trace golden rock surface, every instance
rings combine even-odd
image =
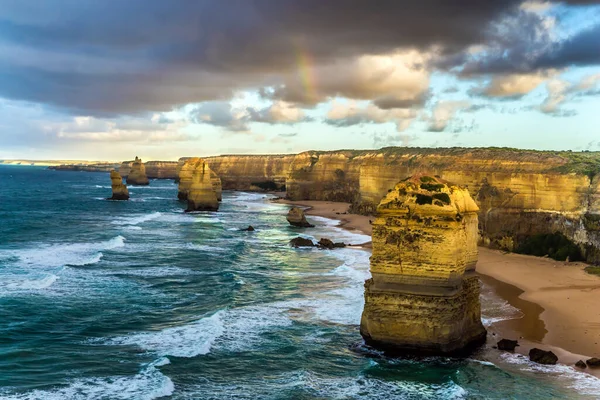
[[[111,185],[112,189],[112,196],[109,200],[129,200],[129,193],[126,185],[123,183],[121,175],[115,169],[110,172]]]
[[[149,185],[149,180],[147,176],[146,177],[145,167],[141,159],[140,160],[137,156],[131,165],[130,170],[127,176],[126,180],[127,184],[134,185]]]
[[[480,319],[479,280],[474,273],[477,260],[477,206],[467,190],[438,178],[422,175],[417,175],[399,183],[383,199],[377,208],[377,216],[373,224],[373,252],[370,269],[372,276],[365,284],[365,306],[361,321],[361,333],[368,344],[399,353],[436,354],[464,354],[485,342],[486,332]]]
[[[187,176],[191,173],[191,179],[187,191],[187,198],[188,206],[186,211],[217,211],[219,207],[217,195],[214,189],[211,177],[213,173],[206,162],[202,159],[198,158],[194,158],[187,161],[182,168],[180,174],[180,187],[183,181],[186,186],[188,181]]]

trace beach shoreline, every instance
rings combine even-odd
[[[518,340],[520,345],[515,352],[526,356],[531,348],[536,347],[553,351],[559,358],[559,364],[574,365],[577,361],[600,356],[600,307],[594,306],[600,291],[600,278],[586,273],[584,269],[587,265],[583,263],[566,263],[545,258],[503,252],[479,246],[479,257],[477,269],[482,281],[493,289],[494,293],[521,312],[523,317],[495,322],[488,327],[488,346],[495,346],[494,340],[505,338]],[[304,208],[307,216],[319,216],[340,221],[340,227],[348,230],[362,233],[370,236],[372,232],[371,221],[374,217],[348,213],[350,204],[326,201],[292,201],[280,198],[272,201],[278,203],[298,206]],[[600,378],[600,369],[585,368],[583,371]],[[361,246],[371,248],[371,241]]]

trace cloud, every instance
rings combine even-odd
[[[598,94],[596,87],[600,81],[600,74],[592,74],[583,77],[579,82],[570,82],[559,79],[553,79],[547,82],[546,87],[547,95],[543,102],[538,108],[543,113],[555,116],[564,117],[573,116],[577,114],[575,110],[566,110],[562,109],[563,105],[577,97],[594,95]]]
[[[0,60],[0,97],[43,103],[65,108],[78,115],[119,114],[169,110],[184,104],[228,100],[235,91],[285,85],[281,99],[312,103],[323,96],[341,95],[361,99],[410,100],[425,90],[428,75],[418,59],[434,46],[442,53],[455,52],[479,42],[490,23],[516,7],[520,1],[510,0],[500,2],[424,0],[417,2],[380,1],[375,8],[370,1],[353,0],[341,6],[338,1],[302,0],[228,0],[209,0],[185,3],[176,7],[162,0],[135,0],[111,3],[110,8],[100,2],[64,0],[59,4],[24,0],[3,5],[0,23],[2,56]],[[310,77],[311,73],[318,79],[315,98],[305,92],[301,77]],[[415,63],[401,61],[396,54],[412,53]]]
[[[282,101],[275,101],[273,104],[260,110],[257,110],[251,107],[246,108],[249,115],[249,120],[255,122],[260,122],[272,124],[279,123],[292,123],[311,121],[300,108],[290,103]]]
[[[391,146],[408,146],[416,138],[414,135],[400,134],[399,133],[393,134],[377,133],[373,133],[373,145],[375,148],[379,148]]]
[[[412,123],[413,119],[417,116],[417,112],[413,109],[382,109],[371,103],[362,107],[353,102],[343,104],[334,102],[327,114],[324,122],[328,124],[340,127],[346,127],[354,125],[373,123],[382,123],[391,122],[395,123],[398,131],[403,131]]]
[[[247,124],[251,119],[246,110],[233,108],[229,102],[221,101],[214,101],[201,103],[197,105],[188,111],[189,117],[192,121],[199,124],[203,123],[219,127],[224,128],[228,131],[237,132],[249,132]]]
[[[514,74],[494,76],[488,83],[483,86],[474,89],[469,93],[488,97],[508,99],[516,99],[521,98],[535,89],[550,77],[556,74],[556,71],[545,71],[541,72],[526,74]]]
[[[431,132],[441,132],[446,130],[456,113],[469,107],[470,103],[465,101],[440,101],[434,107],[431,116],[427,120],[428,123],[427,130]]]

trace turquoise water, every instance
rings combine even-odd
[[[111,194],[108,174],[52,171],[34,167],[0,166],[0,399],[514,399],[595,398],[600,389],[599,381],[565,366],[538,367],[519,357],[485,349],[467,360],[433,358],[422,360],[388,359],[363,347],[358,328],[363,303],[361,286],[368,275],[368,251],[350,248],[331,251],[291,248],[285,243],[300,233],[358,244],[369,238],[339,229],[334,221],[315,217],[316,228],[304,231],[289,227],[284,217],[288,206],[270,203],[267,195],[226,191],[220,212],[184,214],[185,205],[176,200],[177,189],[173,181],[152,181],[149,187],[132,187],[130,202],[111,202],[103,199]],[[516,312],[484,287],[483,306],[486,323],[510,317]],[[240,232],[250,224],[258,231]]]

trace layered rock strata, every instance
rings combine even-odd
[[[191,183],[187,192],[187,201],[188,203],[187,212],[194,211],[217,211],[219,207],[219,203],[211,179],[211,174],[212,172],[207,164],[201,159],[196,159],[195,161],[189,163],[189,168],[193,167]]]
[[[136,157],[132,164],[128,175],[126,179],[127,184],[134,185],[149,185],[149,180],[147,176],[146,177],[145,167],[140,158]]]
[[[370,269],[373,277],[365,282],[365,305],[361,321],[361,333],[368,344],[397,353],[407,353],[445,355],[467,353],[485,342],[486,332],[480,319],[479,281],[475,273],[477,258],[477,207],[467,190],[437,178],[426,176],[414,176],[398,184],[384,198],[377,208],[377,216],[373,225],[373,252]]]
[[[181,164],[177,166],[178,182],[178,199],[183,200],[188,200],[188,193],[192,183],[193,178],[193,174],[196,169],[198,164],[201,159],[197,157],[187,158]],[[210,181],[218,201],[222,201],[222,188],[221,179],[214,171],[210,170]]]
[[[112,170],[110,173],[111,184],[112,190],[112,197],[109,198],[109,200],[129,200],[129,193],[127,188],[125,184],[123,184],[122,178],[120,174],[116,170]]]
[[[177,170],[178,162],[174,161],[149,161],[145,163],[144,162],[146,175],[149,179],[178,179]]]

